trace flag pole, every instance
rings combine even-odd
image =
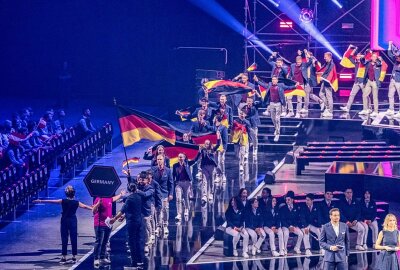
[[[116,109],[117,116],[117,120],[119,125],[121,138],[122,138],[122,144],[124,151],[125,159],[127,166],[127,175],[128,183],[132,182],[132,178],[130,172],[129,164],[128,159],[126,148],[124,144],[124,141],[122,136],[122,132],[121,125],[119,119],[119,115],[117,101],[115,97],[114,96],[113,101],[114,105]]]

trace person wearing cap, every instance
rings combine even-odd
[[[236,155],[239,159],[239,169],[240,173],[243,173],[248,161],[249,144],[251,139],[249,135],[250,131],[250,125],[249,121],[245,119],[247,115],[247,111],[245,111],[242,106],[239,110],[239,118],[234,120],[232,132],[233,132],[232,137],[232,142],[234,145]]]
[[[244,217],[245,223],[245,227],[248,234],[252,240],[252,247],[251,251],[253,256],[257,254],[261,253],[261,247],[266,237],[266,234],[263,228],[263,220],[262,213],[259,208],[258,201],[256,198],[253,198],[248,201],[249,206],[245,208]]]
[[[293,233],[297,235],[297,239],[296,244],[293,251],[297,254],[301,254],[301,249],[300,251],[302,240],[303,242],[304,235],[303,231],[299,228],[300,218],[300,211],[299,206],[294,203],[294,191],[288,191],[285,197],[285,203],[279,210],[279,215],[283,232],[284,240],[284,254],[287,255],[287,245],[290,233]],[[306,250],[306,255],[310,255],[310,247],[309,242],[304,242]]]
[[[353,196],[353,192],[352,188],[347,188],[345,191],[345,196],[340,202],[339,207],[341,214],[341,221],[345,223],[351,229],[356,230],[357,234],[356,250],[363,251],[367,250],[368,248],[364,241],[366,232],[364,227],[361,223],[361,207],[360,205]]]
[[[298,86],[298,82],[293,86],[287,86],[282,83],[278,83],[278,77],[275,75],[272,76],[272,81],[268,84],[259,80],[255,74],[254,81],[258,84],[265,88],[267,92],[265,99],[267,105],[269,106],[271,115],[271,119],[273,123],[275,129],[274,134],[274,140],[276,143],[279,139],[280,131],[280,122],[281,112],[282,106],[286,105],[284,90],[294,89]]]
[[[304,241],[306,244],[307,240],[310,244],[310,239],[311,233],[315,235],[316,235],[316,240],[320,238],[322,224],[321,223],[321,213],[317,204],[314,203],[314,194],[310,193],[309,192],[306,196],[306,204],[305,206],[301,208],[300,217],[301,215],[301,223],[302,230],[304,234]],[[321,253],[323,254],[324,253],[323,249],[321,249]]]
[[[399,97],[400,97],[400,49],[396,47],[393,43],[393,41],[389,41],[388,55],[394,62],[390,82],[388,95],[389,101],[389,108],[386,113],[386,114],[390,115],[394,115],[396,118],[400,118],[400,110],[396,115],[395,113],[394,102],[394,98],[395,92],[397,92]]]

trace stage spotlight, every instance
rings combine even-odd
[[[279,2],[281,1],[277,0],[273,1],[275,0],[267,0],[276,7],[279,7]]]
[[[303,8],[300,13],[300,20],[305,23],[309,23],[313,21],[314,15],[313,11],[312,10],[307,8]]]
[[[343,5],[337,0],[332,0],[333,3],[341,9],[343,8]]]

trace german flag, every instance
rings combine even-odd
[[[260,85],[258,85],[259,89],[262,99],[263,100],[264,100],[267,92],[266,88],[265,88]]]
[[[245,145],[249,142],[247,130],[244,124],[239,123],[235,120],[233,124],[232,135],[232,143],[241,144],[241,145]]]
[[[365,65],[364,65],[361,63],[359,63],[359,66],[357,71],[356,78],[364,78],[366,69]]]
[[[379,81],[383,82],[385,78],[388,66],[386,62],[382,59],[381,62],[382,66],[381,67],[381,71],[379,79]]]
[[[127,159],[129,160],[124,160],[122,163],[122,167],[124,167],[128,165],[126,164],[138,163],[140,159],[139,157],[135,157],[131,158]]]
[[[304,88],[300,85],[298,85],[295,89],[285,90],[284,89],[284,94],[286,97],[289,96],[296,96],[294,95],[298,96],[305,97],[306,95]]]
[[[319,76],[318,73],[322,74],[325,70],[327,67],[327,65],[325,63],[317,72],[317,78],[318,82],[323,81],[324,81],[330,84],[330,85],[335,92],[338,91],[338,76],[336,71],[336,67],[333,63],[333,67],[331,71],[328,75],[327,78],[323,78],[320,74]]]
[[[215,132],[209,132],[207,133],[196,133],[198,134],[193,133],[191,134],[191,138],[194,143],[194,144],[199,145],[203,145],[206,140],[210,140],[210,141],[212,144],[216,144],[218,140]]]
[[[208,82],[204,84],[209,93],[211,92],[222,95],[222,94],[227,95],[240,94],[244,94],[254,90],[240,82],[235,82],[227,80],[214,80]]]
[[[346,50],[340,63],[340,65],[341,65],[346,68],[355,68],[355,66],[352,61],[349,59],[354,57],[354,54],[357,48],[355,46],[351,45],[350,45],[347,50]]]
[[[154,156],[156,153],[156,148],[160,145],[164,146],[165,154],[170,160],[170,167],[172,168],[173,164],[177,163],[178,161],[178,157],[179,153],[184,153],[187,157],[189,161],[194,160],[197,155],[199,151],[199,146],[194,144],[182,142],[180,141],[176,141],[174,145],[164,140],[152,146],[152,152]]]
[[[257,64],[254,62],[253,64],[249,66],[246,70],[247,72],[251,72],[257,70]]]
[[[118,106],[119,122],[121,130],[121,134],[123,141],[124,146],[129,146],[143,139],[147,139],[152,141],[165,140],[174,143],[176,139],[175,131],[174,128],[167,123],[155,117],[145,113],[126,107],[122,106]]]
[[[190,121],[194,122],[197,121],[197,117],[193,118],[190,118],[190,117],[195,111],[199,106],[198,105],[196,106],[191,106],[184,109],[178,110],[174,113],[180,117],[181,121]]]

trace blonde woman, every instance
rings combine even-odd
[[[380,256],[380,260],[379,269],[382,270],[400,270],[396,252],[400,250],[400,236],[399,232],[397,228],[397,221],[396,217],[392,214],[388,214],[385,218],[383,226],[383,230],[378,234],[378,238],[375,245],[375,249],[381,250]]]

